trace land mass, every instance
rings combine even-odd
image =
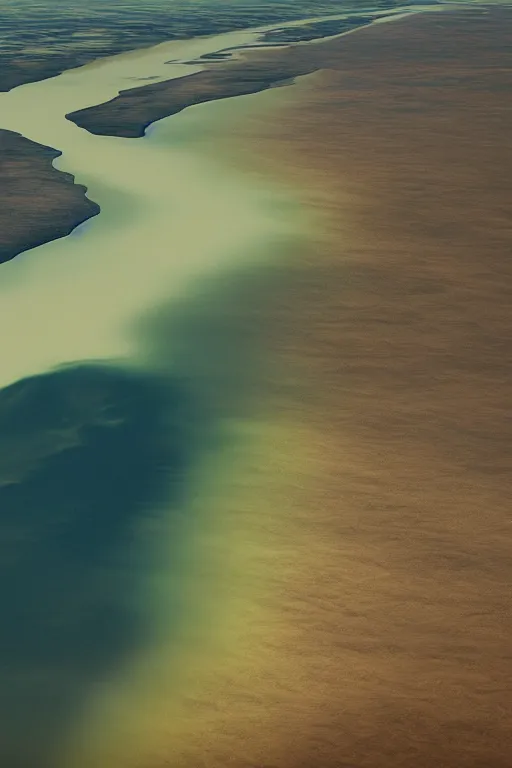
[[[86,196],[86,187],[75,183],[73,175],[56,170],[51,163],[61,155],[60,151],[36,143],[14,132],[0,129],[0,263],[6,262],[23,252],[47,242],[66,236],[77,226],[100,212],[100,207]]]

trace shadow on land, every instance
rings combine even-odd
[[[0,503],[1,525],[0,550],[0,600],[2,611],[0,642],[1,687],[0,692],[0,751],[2,766],[32,768],[51,765],[55,738],[75,713],[85,687],[99,681],[123,656],[144,641],[148,623],[138,582],[149,566],[134,534],[137,523],[147,514],[157,514],[159,502],[176,503],[180,500],[191,458],[187,422],[190,410],[186,395],[178,384],[99,365],[81,365],[61,369],[15,383],[0,392]]]
[[[113,365],[89,364],[70,365],[14,383],[0,391],[0,757],[0,764],[12,768],[54,768],[69,728],[77,718],[88,694],[151,638],[151,618],[144,583],[155,556],[152,542],[142,542],[136,528],[150,517],[185,509],[191,474],[207,446],[210,451],[221,440],[223,419],[241,414],[250,382],[256,380],[257,321],[268,289],[268,277],[259,280],[250,275],[209,284],[193,298],[174,309],[163,308],[141,322],[137,332],[149,358],[143,371],[126,370]],[[185,556],[187,527],[179,522],[170,555],[178,583]],[[185,607],[178,596],[168,598],[178,628]]]

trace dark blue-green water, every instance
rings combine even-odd
[[[2,608],[0,640],[1,689],[0,694],[0,739],[2,768],[39,768],[52,765],[68,721],[76,716],[89,691],[147,638],[151,622],[140,585],[152,559],[135,535],[138,524],[150,515],[158,515],[159,506],[164,500],[167,509],[182,498],[192,455],[189,400],[179,384],[105,366],[81,365],[22,380],[0,391],[0,604]],[[183,542],[175,541],[177,554]]]

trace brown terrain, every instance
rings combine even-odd
[[[255,681],[252,695],[274,711],[271,736],[246,726],[239,743],[259,743],[260,761],[233,757],[229,765],[292,768],[506,768],[512,765],[512,222],[512,9],[475,9],[421,15],[301,49],[323,70],[276,94],[233,124],[223,146],[229,157],[238,145],[239,159],[254,171],[290,181],[322,223],[307,258],[299,254],[275,306],[271,342],[277,362],[287,361],[308,382],[296,399],[295,412],[305,424],[311,459],[290,520],[288,550],[296,545],[300,568],[294,582],[276,585],[275,593],[292,630],[286,654],[291,673],[280,692],[276,681]],[[277,412],[291,409],[287,392]],[[285,751],[264,748],[278,739]]]
[[[70,174],[59,171],[52,166],[53,160],[60,156],[61,152],[31,141],[16,133],[0,129],[0,263],[6,262],[22,252],[42,244],[68,235],[76,226],[99,213],[99,206],[85,196],[86,187],[74,183],[74,177]]]

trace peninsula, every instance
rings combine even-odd
[[[100,212],[100,207],[86,196],[86,187],[75,183],[73,175],[56,170],[52,164],[61,152],[29,140],[17,133],[0,129],[0,263],[6,262],[23,252],[50,241],[66,236],[77,226]]]

